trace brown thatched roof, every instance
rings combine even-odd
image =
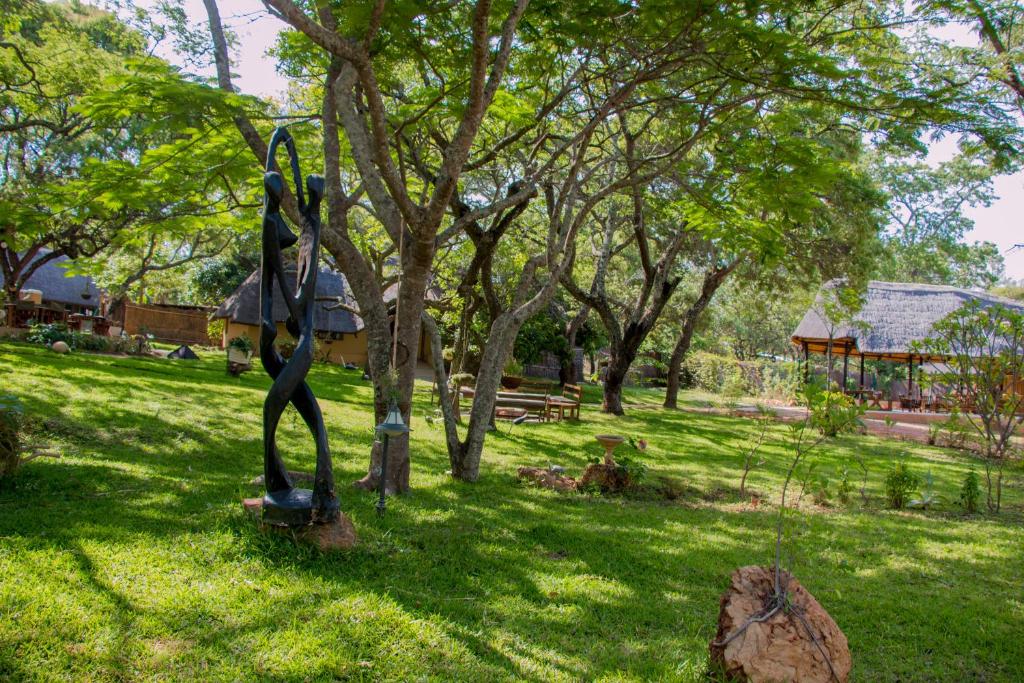
[[[868,285],[863,307],[854,317],[853,323],[834,327],[832,331],[833,349],[835,353],[894,359],[907,359],[913,342],[930,337],[935,323],[973,298],[988,304],[997,303],[1023,311],[1024,306],[1021,302],[981,292],[947,286],[871,281]],[[791,337],[795,344],[807,344],[811,352],[823,352],[828,345],[830,323],[826,320],[820,306],[823,297],[819,294],[816,304],[805,315]],[[835,280],[825,284],[823,289],[830,289],[838,285]]]
[[[260,325],[260,270],[256,269],[213,313],[213,318],[225,318],[237,323],[251,325]],[[340,310],[327,311],[324,307],[331,304],[316,302],[314,313],[314,324],[317,332],[341,333],[349,334],[359,332],[364,326],[360,318],[348,311]],[[345,304],[355,308],[356,304],[350,288],[343,274],[329,269],[321,268],[317,276],[316,297],[340,297]],[[275,287],[274,294],[273,311],[275,322],[284,322],[288,316],[287,308],[279,289]],[[293,285],[296,273],[294,266],[286,272]]]

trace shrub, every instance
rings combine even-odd
[[[243,353],[248,354],[252,352],[253,348],[253,341],[245,334],[234,337],[228,341],[227,348],[233,348]]]
[[[742,383],[739,364],[735,359],[701,351],[689,354],[684,364],[684,368],[693,379],[694,385],[699,388],[707,391],[716,393],[720,392],[727,383],[735,384]]]
[[[852,397],[839,392],[823,391],[820,396],[819,400],[821,404],[820,409],[812,412],[811,423],[825,436],[831,438],[836,436],[843,431],[847,431],[861,424],[860,417],[864,411],[863,407],[857,405]]]
[[[837,488],[837,498],[844,504],[848,504],[853,490],[849,474],[849,468],[843,468],[840,474],[839,481]]]
[[[147,338],[142,335],[137,335],[133,337],[124,336],[114,339],[111,345],[111,350],[117,353],[123,353],[131,355],[145,355],[150,353],[152,349]]]
[[[73,350],[98,351],[110,351],[111,345],[109,338],[91,334],[82,333],[71,330],[63,323],[50,323],[48,324],[37,324],[32,326],[26,340],[31,343],[49,346],[58,341],[63,341]]]
[[[920,478],[910,470],[904,462],[895,462],[885,477],[885,486],[887,499],[890,509],[901,509],[907,504],[910,494],[919,488]]]
[[[54,323],[50,324],[36,324],[31,326],[29,335],[25,339],[31,343],[49,346],[58,341],[63,341],[73,348],[72,339],[72,332],[63,323]]]
[[[632,486],[640,484],[646,478],[647,468],[646,464],[639,460],[636,460],[627,456],[622,456],[616,460],[616,468]]]
[[[216,318],[209,321],[207,328],[207,335],[211,345],[219,348],[222,344],[223,336],[226,325],[224,318]]]
[[[914,508],[927,509],[941,502],[943,497],[935,492],[934,487],[934,479],[930,468],[925,476],[925,486],[920,492],[919,497],[908,502],[908,507]]]
[[[971,468],[965,476],[960,491],[960,503],[966,513],[973,513],[977,512],[981,493],[979,477],[975,471]]]

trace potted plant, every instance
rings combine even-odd
[[[241,364],[249,364],[253,348],[253,342],[247,335],[243,334],[228,341],[227,348],[228,358],[229,362]]]
[[[519,387],[523,380],[522,374],[523,372],[523,364],[513,357],[508,362],[505,367],[503,375],[501,379],[501,385],[507,389],[515,389]]]

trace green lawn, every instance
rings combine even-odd
[[[0,391],[19,394],[36,423],[35,439],[61,450],[62,459],[37,459],[0,487],[0,679],[21,680],[703,680],[721,593],[733,568],[770,559],[772,509],[752,508],[737,497],[739,448],[754,432],[752,421],[659,409],[657,391],[629,392],[626,418],[610,418],[584,408],[582,423],[508,426],[488,437],[482,479],[473,486],[450,481],[440,428],[427,425],[429,385],[420,386],[414,424],[413,494],[390,501],[386,519],[375,517],[372,495],[346,486],[362,475],[371,438],[370,387],[354,372],[316,365],[310,378],[328,423],[343,509],[352,516],[362,540],[355,551],[327,555],[260,532],[241,510],[240,499],[258,492],[246,482],[261,472],[260,411],[268,380],[258,371],[236,379],[226,376],[220,354],[189,362],[76,354],[64,358],[38,347],[0,342]],[[951,451],[863,436],[842,437],[818,455],[819,469],[832,474],[859,452],[870,466],[869,503],[820,509],[804,498],[791,547],[796,574],[834,617],[849,638],[857,681],[1011,681],[1024,679],[1024,489],[1020,467],[1011,470],[1003,515],[962,517],[951,504],[928,513],[881,510],[882,476],[891,459],[905,452],[920,475],[930,468],[942,493],[952,500],[970,461]],[[649,481],[672,476],[683,495],[671,501],[652,495],[616,499],[551,493],[517,484],[515,467],[559,463],[576,472],[601,451],[591,436],[604,431],[648,438]],[[751,476],[751,487],[776,499],[784,466],[783,425],[765,450],[769,463]],[[282,424],[281,446],[294,469],[312,468],[312,450],[299,420],[291,415]]]

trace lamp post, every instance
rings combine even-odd
[[[388,446],[390,437],[408,433],[411,429],[405,423],[396,402],[392,401],[386,419],[376,427],[377,431],[383,434],[379,491],[379,499],[376,506],[378,516],[383,516],[386,508],[386,487]]]

